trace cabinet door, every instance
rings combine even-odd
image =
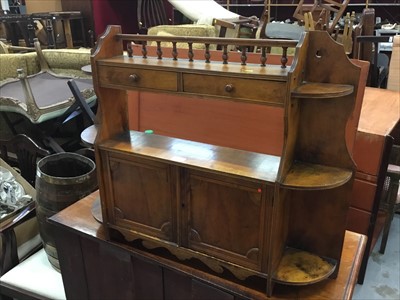
[[[201,282],[189,276],[182,273],[175,272],[167,269],[163,269],[164,279],[164,300],[191,300],[189,299],[197,300],[215,299],[222,300],[239,300],[244,298],[235,296],[229,293],[222,290],[215,286]]]
[[[139,235],[144,234],[172,242],[176,242],[176,202],[174,194],[174,188],[171,167],[162,163],[126,155],[111,153],[109,156],[109,179],[111,202],[111,212],[112,217],[110,221],[115,225],[131,231]]]
[[[155,299],[153,300],[163,299],[162,278],[162,268],[155,264],[138,259],[130,255],[130,253],[105,243],[101,243],[83,238],[81,241],[81,248],[83,255],[83,262],[89,293],[88,299],[133,299],[137,300],[144,299]],[[80,300],[85,298],[76,298]]]
[[[201,282],[196,280],[192,280],[192,295],[191,299],[209,299],[230,300],[234,300],[235,298],[234,296],[224,291],[217,289],[217,288],[207,284]]]
[[[187,202],[187,211],[186,216],[188,224],[188,248],[234,263],[257,270],[261,268],[262,251],[266,240],[265,236],[266,212],[266,186],[261,183],[242,180],[191,170],[189,170],[186,179],[187,190],[186,194]]]

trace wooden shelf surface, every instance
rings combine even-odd
[[[199,169],[207,169],[217,173],[224,173],[233,176],[245,177],[259,181],[264,181],[274,183],[277,176],[280,160],[279,156],[270,155],[224,147],[153,134],[148,134],[136,131],[129,131],[110,139],[100,143],[99,147],[110,152],[119,152],[130,153],[136,156],[145,156],[148,158],[160,161],[169,161],[176,165],[187,166]]]
[[[274,280],[279,283],[290,285],[307,285],[319,282],[326,279],[333,273],[338,263],[334,260],[320,257],[314,254],[298,249],[288,247],[285,251],[274,277]]]
[[[350,179],[352,175],[352,171],[350,170],[334,167],[327,166],[316,164],[300,162],[294,162],[282,185],[288,188],[310,190],[314,190],[327,189],[337,187],[344,184]]]
[[[299,98],[306,98],[319,99],[334,98],[346,96],[352,94],[354,90],[354,87],[350,85],[339,84],[319,83],[303,83],[295,89],[292,93],[293,96]]]

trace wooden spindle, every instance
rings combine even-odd
[[[189,49],[188,50],[188,57],[190,62],[193,62],[194,53],[193,52],[193,44],[192,42],[188,42]]]
[[[56,42],[53,37],[54,37],[53,30],[52,20],[48,19],[46,19],[46,32],[48,37],[47,44],[47,48],[49,49],[53,49],[55,48],[55,44]]]
[[[142,52],[143,58],[147,58],[147,42],[145,41],[143,41],[142,46]]]
[[[173,60],[175,60],[176,62],[178,55],[177,46],[177,42],[175,41],[176,42],[172,42],[173,46],[172,52]]]
[[[283,51],[281,59],[281,68],[286,68],[286,64],[288,60],[287,57],[287,51],[288,47],[282,47]]]
[[[157,41],[156,44],[157,42],[157,53],[158,59],[162,59],[162,53],[163,55],[161,45],[161,41]]]
[[[261,47],[261,54],[260,58],[261,66],[265,67],[266,66],[267,56],[266,51],[266,47]]]
[[[205,57],[206,61],[204,62],[209,63],[210,63],[210,57],[211,57],[209,49],[210,44],[208,43],[206,43],[205,46]]]
[[[131,42],[128,42],[127,45],[127,51],[128,57],[133,57],[133,51]]]
[[[246,52],[247,48],[243,46],[242,48],[241,61],[241,65],[246,65],[247,58],[247,54]]]
[[[223,48],[223,53],[222,57],[223,61],[223,64],[228,64],[228,58],[227,45],[224,45]]]

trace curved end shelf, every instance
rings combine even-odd
[[[336,260],[321,257],[306,251],[292,248],[286,248],[282,258],[273,278],[275,282],[288,285],[307,285],[316,283],[326,279],[335,271],[337,264]]]
[[[342,185],[346,183],[352,176],[352,170],[309,163],[299,162],[294,162],[286,177],[282,183],[281,181],[282,186],[293,189],[317,190],[334,188]]]
[[[292,97],[302,98],[321,99],[332,98],[336,98],[346,96],[352,94],[355,88],[351,85],[340,84],[320,83],[303,83],[295,89],[292,93]]]

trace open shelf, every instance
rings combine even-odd
[[[323,99],[330,98],[336,98],[346,96],[352,94],[355,88],[351,85],[340,84],[318,83],[303,83],[295,89],[292,93],[292,97],[303,98],[310,98],[314,99],[319,98]]]
[[[315,283],[323,280],[327,278],[335,271],[337,263],[335,260],[321,257],[306,251],[288,247],[285,250],[279,265],[273,278],[276,282],[289,285],[306,285]]]
[[[288,188],[309,190],[318,189],[328,189],[340,186],[347,182],[352,176],[352,171],[348,169],[344,169],[340,168],[327,166],[316,164],[300,162],[296,161],[293,164],[284,181],[282,185]]]
[[[201,169],[224,174],[235,177],[243,177],[266,181],[273,183],[276,179],[280,161],[280,157],[271,155],[224,147],[154,134],[147,134],[140,131],[131,131],[127,131],[101,143],[98,147],[113,152],[120,152],[130,153],[136,156],[145,157],[160,161],[166,161],[183,166],[190,166],[197,169]]]

